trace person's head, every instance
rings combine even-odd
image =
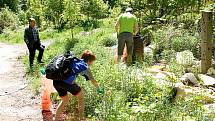
[[[85,62],[89,65],[93,65],[91,64],[96,60],[96,56],[89,50],[86,50],[82,53],[81,58],[82,60],[83,58],[84,62]]]
[[[126,8],[125,12],[133,13],[133,9],[129,7],[127,8]]]
[[[34,18],[30,18],[29,20],[29,24],[33,29],[36,25],[36,20]]]

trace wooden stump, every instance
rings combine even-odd
[[[133,58],[132,56],[133,60],[132,58],[133,63],[136,62],[143,62],[144,56],[144,44],[142,39],[141,36],[136,36],[132,39],[134,39],[134,43],[133,54]]]

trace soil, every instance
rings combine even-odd
[[[40,95],[35,95],[32,90],[31,90],[27,80],[25,78],[25,69],[23,64],[21,60],[21,56],[27,55],[28,51],[28,50],[25,45],[12,45],[1,43],[0,44],[0,121],[41,121],[42,119],[41,107],[40,100]],[[51,43],[47,43],[45,44],[49,44]]]

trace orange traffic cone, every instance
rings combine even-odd
[[[46,76],[42,76],[41,80],[42,82],[42,101],[41,102],[42,106],[42,110],[44,110],[49,111],[51,108],[52,103],[51,102],[50,96],[52,91],[52,87],[53,87],[51,82],[46,78],[44,77]]]
[[[52,91],[52,86],[53,88],[51,81],[47,79],[43,76],[41,80],[42,82],[42,98],[41,102],[42,108],[43,121],[52,121],[53,117],[53,115],[51,109],[52,104],[50,96]]]
[[[51,104],[50,93],[47,89],[45,90],[44,91],[42,97],[42,103],[41,101],[42,105],[42,110],[44,110],[49,111],[51,108]]]

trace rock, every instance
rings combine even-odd
[[[177,52],[176,57],[176,61],[178,64],[187,65],[193,65],[194,63],[194,57],[192,52],[187,50],[182,52]]]
[[[165,79],[167,75],[163,73],[157,73],[155,76],[155,78],[160,79]]]
[[[188,86],[198,86],[198,82],[197,79],[193,73],[187,73],[183,75],[180,79],[182,82],[184,84]]]
[[[208,69],[207,74],[210,75],[215,75],[215,69],[211,67],[211,68]]]
[[[215,93],[209,89],[204,89],[197,87],[181,86],[177,87],[176,86],[177,92],[175,99],[176,97],[176,99],[190,97],[188,96],[195,95],[201,95],[202,97],[202,102],[206,104],[213,103],[215,102]]]
[[[147,71],[151,72],[152,73],[158,73],[162,71],[164,71],[162,70],[166,67],[162,65],[161,66],[157,65],[156,65],[154,66],[153,66],[147,69]]]
[[[92,33],[88,32],[83,31],[83,32],[78,33],[82,36],[90,36],[90,34]]]
[[[145,47],[144,50],[144,54],[153,56],[153,51],[151,47]]]
[[[203,81],[203,85],[207,86],[211,86],[215,85],[215,78],[202,74],[199,74],[198,76],[201,81]]]
[[[175,84],[175,87],[179,87],[186,86],[181,82],[179,82]]]

